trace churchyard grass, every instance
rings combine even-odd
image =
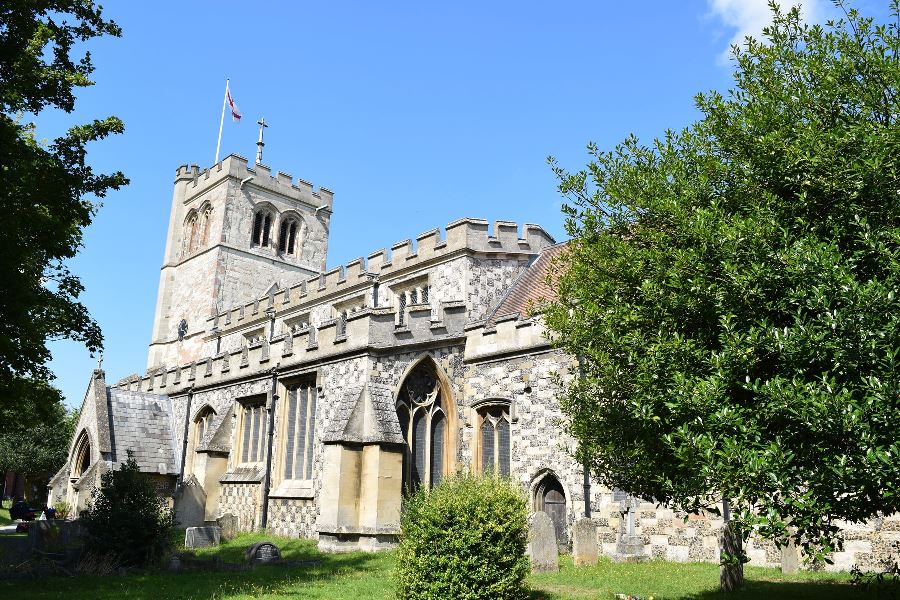
[[[12,524],[12,519],[10,518],[9,509],[10,508],[5,505],[9,502],[2,502],[0,505],[0,526]]]
[[[0,581],[0,598],[91,600],[126,598],[142,600],[173,599],[185,600],[194,599],[345,599],[376,600],[393,598],[392,574],[395,561],[394,553],[370,554],[358,553],[323,555],[318,553],[314,542],[259,534],[244,534],[215,548],[195,550],[199,559],[218,557],[227,562],[243,562],[245,548],[265,538],[274,542],[281,548],[285,561],[321,560],[320,564],[295,567],[267,566],[241,572],[196,572],[173,574],[163,572],[102,577],[84,576]],[[622,564],[602,559],[597,566],[575,568],[568,557],[562,557],[560,573],[532,575],[528,578],[532,600],[593,599],[612,600],[616,593],[638,594],[645,599],[652,595],[655,600],[710,600],[723,597],[718,591],[718,566],[713,564],[651,562]],[[728,596],[729,600],[760,598],[767,600],[834,600],[846,598],[864,600],[875,597],[857,592],[848,583],[848,574],[805,573],[789,576],[781,575],[778,570],[747,567],[747,589]]]

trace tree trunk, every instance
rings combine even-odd
[[[731,592],[740,589],[743,585],[744,580],[743,573],[743,563],[742,536],[737,524],[731,520],[730,506],[727,498],[723,503],[724,524],[722,530],[720,540],[720,587],[723,592]]]

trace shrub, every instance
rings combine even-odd
[[[529,562],[525,554],[527,539],[527,513],[525,500],[520,490],[507,480],[460,475],[445,480],[432,491],[422,490],[408,498],[401,521],[401,538],[395,575],[399,599],[404,600],[446,598],[479,600],[486,599],[514,600],[526,597],[527,591],[524,581],[529,569]]]
[[[163,499],[159,497],[151,479],[141,472],[130,450],[127,459],[119,469],[102,474],[100,487],[94,490],[90,505],[81,520],[87,531],[85,549],[88,555],[96,557],[114,557],[120,566],[138,566],[145,565],[159,558],[169,545],[170,532],[174,526],[173,514]]]
[[[71,511],[71,506],[65,501],[59,501],[54,504],[53,507],[56,512],[56,518],[64,520],[67,519]]]

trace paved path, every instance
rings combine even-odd
[[[9,525],[0,527],[0,534],[11,533],[15,533],[17,525],[15,524],[11,524],[13,525]]]

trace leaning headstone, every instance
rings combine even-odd
[[[575,522],[573,533],[573,561],[576,566],[591,565],[596,565],[598,560],[597,527],[593,520],[586,518],[582,518]]]
[[[542,511],[538,511],[529,518],[529,528],[527,552],[531,562],[532,572],[558,572],[559,568],[558,549],[554,525],[548,514]]]
[[[793,539],[791,539],[789,543],[781,548],[781,569],[784,574],[794,574],[799,571],[800,555],[799,551]]]
[[[248,549],[245,554],[247,560],[251,565],[258,564],[263,564],[277,562],[281,560],[281,553],[277,546],[271,542],[267,541],[263,541],[255,544]]]
[[[239,530],[239,520],[237,516],[231,513],[227,513],[216,519],[217,523],[222,530],[222,537],[227,540],[235,537]]]
[[[188,476],[178,490],[176,494],[174,506],[176,519],[181,527],[186,527],[203,526],[205,518],[206,494],[199,482],[194,476]]]
[[[185,532],[185,548],[198,548],[219,545],[221,540],[221,528],[217,526],[205,526],[201,527],[188,527]]]

